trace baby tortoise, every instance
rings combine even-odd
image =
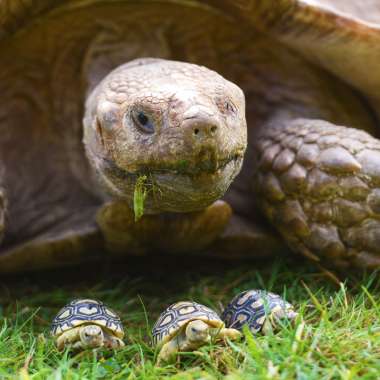
[[[210,343],[213,339],[218,340],[222,340],[226,338],[233,340],[237,339],[242,335],[238,330],[230,328],[226,328],[223,322],[213,310],[205,306],[195,302],[187,301],[182,301],[169,306],[160,316],[154,326],[152,332],[153,344],[160,348],[160,351],[157,360],[157,365],[174,360],[178,352],[194,351],[203,345]]]
[[[377,1],[331,0],[146,0],[142,1],[70,0],[1,0],[0,5],[0,132],[0,272],[14,272],[62,266],[106,257],[164,253],[221,256],[231,259],[297,252],[317,262],[346,269],[353,267],[375,268],[380,266],[380,144],[379,140],[380,80],[380,13]],[[135,224],[133,204],[136,182],[145,175],[147,179],[144,216]]]
[[[124,336],[124,330],[120,318],[110,309],[101,302],[90,299],[78,299],[70,302],[61,309],[53,320],[51,328],[51,334],[56,340],[58,350],[62,350],[68,346],[74,350],[101,348],[116,349],[123,347],[124,343],[122,340]]]
[[[265,334],[274,329],[278,329],[278,321],[283,319],[294,320],[298,314],[294,311],[294,307],[289,303],[282,299],[279,295],[262,290],[248,290],[242,292],[234,297],[224,310],[221,317],[227,327],[236,329],[241,331],[244,325],[248,326],[252,333],[261,332]]]

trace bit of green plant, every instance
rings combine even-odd
[[[133,197],[134,204],[134,208],[135,220],[136,222],[143,216],[144,212],[144,203],[146,199],[148,193],[146,183],[147,179],[147,175],[142,175],[137,178],[134,191],[134,199]]]
[[[0,379],[51,380],[129,379],[138,380],[170,379],[175,380],[245,380],[278,379],[333,380],[380,379],[380,283],[377,275],[351,274],[341,287],[330,283],[325,275],[308,264],[292,261],[274,260],[264,263],[223,263],[202,258],[202,264],[184,256],[176,266],[169,260],[129,259],[127,265],[111,265],[108,270],[103,266],[85,264],[84,270],[72,269],[52,271],[42,274],[0,279]],[[302,317],[294,326],[285,324],[279,333],[266,336],[252,335],[248,330],[244,330],[245,338],[239,342],[231,342],[226,345],[210,344],[192,353],[182,353],[177,364],[156,368],[154,364],[157,352],[150,344],[150,331],[159,314],[171,303],[180,300],[195,300],[220,311],[220,304],[225,304],[237,293],[248,288],[263,288],[283,295],[294,304]],[[101,357],[90,351],[71,356],[67,352],[59,353],[48,333],[51,319],[66,302],[79,297],[89,297],[102,300],[120,314],[126,330],[126,346],[113,354]],[[90,277],[84,278],[86,272]]]
[[[181,172],[185,171],[188,167],[189,166],[189,162],[187,160],[181,159],[183,160],[179,160],[177,164],[177,168],[179,172]]]

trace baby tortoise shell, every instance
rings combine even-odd
[[[52,321],[51,334],[56,337],[60,336],[61,334],[70,329],[86,324],[94,324],[104,328],[109,332],[121,339],[124,337],[124,330],[120,319],[115,312],[110,309],[100,301],[89,299],[77,299],[72,301],[63,307]]]
[[[211,309],[201,304],[190,301],[183,301],[171,305],[160,315],[152,330],[152,336],[153,344],[156,345],[161,346],[166,343],[181,331],[181,328],[186,326],[191,320],[200,320],[215,328],[223,328],[224,324],[218,315]]]
[[[234,328],[241,331],[244,325],[248,326],[252,333],[256,333],[261,330],[268,316],[273,315],[277,312],[283,312],[288,319],[294,319],[297,315],[292,305],[284,300],[279,295],[262,290],[247,290],[235,296],[224,310],[221,317],[228,328]]]

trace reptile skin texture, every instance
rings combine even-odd
[[[353,264],[358,266],[375,267],[380,264],[380,142],[365,132],[334,125],[324,121],[299,119],[274,127],[263,133],[257,143],[256,180],[254,186],[256,193],[263,199],[262,206],[263,212],[282,234],[291,248],[314,260],[327,259],[338,266],[344,267]]]

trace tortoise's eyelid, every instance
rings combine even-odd
[[[140,110],[138,111],[132,112],[131,117],[132,115],[132,119],[139,129],[143,132],[147,134],[152,134],[155,132],[155,128],[154,124],[146,113]]]
[[[225,107],[227,111],[235,113],[236,111],[236,107],[231,100],[226,100],[225,103]]]
[[[218,96],[216,99],[216,103],[221,112],[226,113],[233,113],[233,114],[237,112],[237,108],[233,101],[228,97],[222,96]]]

